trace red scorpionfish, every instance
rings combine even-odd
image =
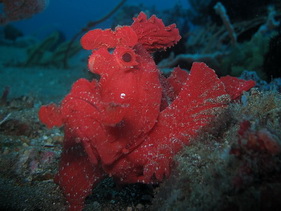
[[[154,51],[163,50],[176,44],[181,38],[175,24],[165,26],[161,20],[154,16],[148,19],[142,11],[135,19],[131,26],[118,26],[114,31],[109,29],[97,29],[87,32],[81,39],[81,43],[84,49],[92,51],[88,63],[88,67],[91,72],[100,75],[100,79],[89,81],[85,79],[80,79],[74,83],[70,92],[63,100],[59,106],[52,104],[40,107],[39,118],[48,128],[64,126],[64,139],[59,171],[55,177],[55,182],[59,184],[67,201],[69,210],[78,211],[83,209],[85,198],[91,193],[94,186],[108,175],[114,178],[117,183],[155,183],[161,181],[169,176],[173,162],[173,156],[198,135],[201,129],[207,127],[218,115],[219,111],[227,107],[230,101],[235,99],[255,85],[255,81],[246,81],[229,76],[218,78],[214,71],[204,63],[194,62],[189,73],[177,67],[167,79],[161,75],[151,55]]]

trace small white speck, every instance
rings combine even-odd
[[[120,96],[121,99],[124,99],[126,95],[125,93],[121,93]]]

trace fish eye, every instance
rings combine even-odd
[[[122,55],[122,60],[125,62],[131,62],[132,58],[131,54],[127,52]]]

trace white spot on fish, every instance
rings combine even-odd
[[[124,99],[126,95],[125,93],[121,93],[120,96],[121,99]]]

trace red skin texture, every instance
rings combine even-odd
[[[251,88],[255,86],[255,82],[251,80],[247,81],[233,77],[229,76],[224,76],[220,78],[223,83],[226,84],[227,84],[226,89],[226,90],[231,97],[231,99],[235,100],[239,98],[242,95],[243,91],[249,90]]]
[[[100,80],[89,81],[85,79],[81,79],[74,83],[71,91],[64,99],[59,107],[53,104],[42,106],[39,112],[39,119],[49,127],[64,125],[65,136],[60,168],[55,180],[61,187],[69,206],[69,210],[82,210],[85,198],[90,194],[93,187],[102,179],[109,174],[118,182],[123,183],[152,183],[159,182],[170,175],[173,157],[177,152],[193,138],[216,117],[216,112],[226,107],[231,100],[231,96],[237,96],[250,87],[235,90],[234,83],[231,83],[231,94],[227,92],[228,84],[223,82],[218,78],[213,70],[203,63],[194,63],[189,74],[178,67],[167,80],[162,76],[149,53],[155,50],[160,50],[174,45],[180,38],[178,31],[173,24],[165,28],[161,20],[154,16],[147,20],[145,13],[140,13],[131,26],[119,27],[114,31],[97,29],[86,33],[81,40],[83,48],[94,51],[89,58],[89,70],[101,76]],[[157,32],[149,30],[154,27],[158,29]],[[108,48],[114,48],[113,52],[109,53]],[[239,81],[240,86],[244,81]]]

